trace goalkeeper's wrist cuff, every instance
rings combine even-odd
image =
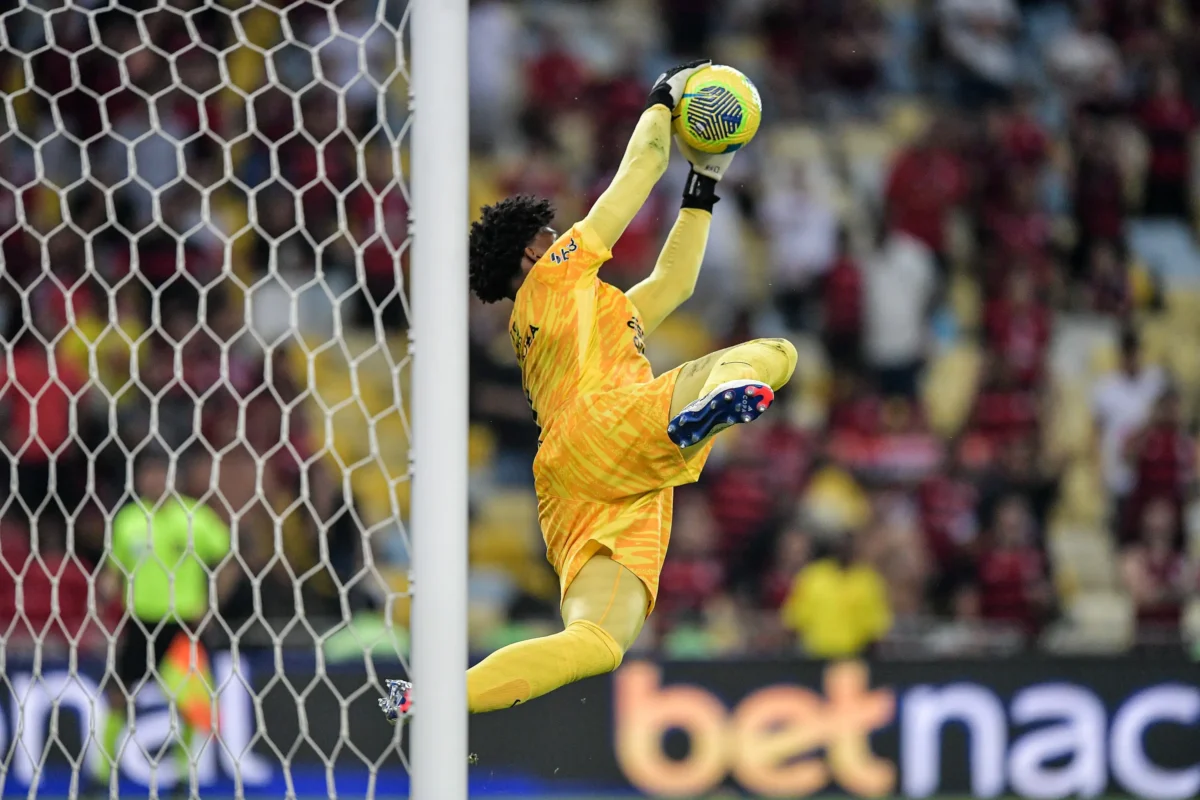
[[[664,84],[661,88],[657,88],[652,91],[648,97],[646,108],[648,110],[658,105],[664,106],[669,112],[673,112],[672,94],[669,86]]]
[[[719,200],[715,192],[717,181],[707,176],[691,171],[688,176],[683,193],[682,207],[705,210],[711,213],[714,206]]]

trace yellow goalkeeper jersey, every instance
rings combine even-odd
[[[524,389],[544,437],[561,414],[580,396],[653,380],[651,367],[644,355],[644,335],[637,311],[624,292],[598,279],[598,269],[612,254],[585,220],[580,222],[558,239],[531,270],[516,295],[510,323],[511,340],[521,368]]]

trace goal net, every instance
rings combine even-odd
[[[4,357],[0,365],[0,589],[0,795],[394,797],[407,792],[407,748],[375,707],[385,679],[408,675],[412,373],[411,228],[410,10],[404,0],[24,0],[0,6],[0,317]]]

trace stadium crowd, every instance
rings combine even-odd
[[[672,546],[644,646],[692,656],[795,649],[825,658],[864,651],[976,654],[1046,647],[1099,650],[1182,640],[1196,628],[1200,570],[1192,510],[1200,372],[1200,252],[1195,241],[1193,143],[1200,99],[1200,5],[1182,0],[880,0],[600,0],[555,3],[482,0],[471,4],[472,205],[521,191],[554,197],[562,225],[577,219],[612,176],[651,79],[664,65],[701,55],[738,66],[760,85],[765,125],[724,182],[696,295],[646,343],[656,371],[749,336],[787,335],[802,353],[798,379],[764,422],[726,434],[699,485],[678,490]],[[0,394],[9,479],[0,520],[0,627],[8,636],[93,637],[120,607],[95,612],[79,599],[106,556],[105,533],[142,463],[168,455],[176,488],[210,505],[233,530],[241,578],[222,603],[231,628],[252,620],[281,631],[301,607],[314,620],[376,605],[385,585],[404,590],[407,439],[401,413],[407,304],[402,291],[408,211],[389,142],[406,115],[402,74],[391,69],[393,35],[366,0],[342,0],[332,17],[320,3],[267,3],[237,18],[220,4],[124,2],[95,16],[104,47],[91,46],[86,12],[8,14],[0,79],[16,90],[0,136],[0,289],[6,360]],[[506,307],[472,305],[472,630],[482,650],[554,624],[558,584],[542,558],[529,470],[537,438],[509,342]],[[627,287],[651,270],[686,170],[678,160],[620,242],[602,277]],[[387,4],[386,22],[398,26],[402,4]],[[359,41],[372,78],[358,75]]]
[[[656,369],[753,336],[788,335],[802,351],[800,379],[786,399],[790,412],[726,435],[698,488],[679,489],[672,547],[645,645],[685,654],[723,654],[794,647],[817,656],[847,655],[874,647],[886,652],[1006,653],[1033,646],[1097,650],[1182,641],[1200,588],[1200,564],[1187,546],[1196,450],[1195,289],[1200,259],[1194,236],[1192,151],[1199,89],[1189,45],[1200,31],[1200,9],[1173,1],[793,2],[527,5],[485,1],[472,7],[475,174],[489,176],[491,195],[528,191],[560,199],[560,222],[567,225],[606,184],[640,110],[642,84],[661,66],[696,55],[738,65],[759,83],[765,103],[765,131],[736,161],[715,218],[700,285],[691,303],[647,344]],[[504,348],[504,310],[479,307],[473,319],[474,420],[494,438],[500,494],[479,490],[476,574],[487,604],[506,597],[516,617],[551,618],[554,598],[517,564],[537,547],[505,549],[493,540],[520,534],[497,523],[487,507],[511,502],[507,476],[527,474],[535,436],[520,399],[519,375]],[[605,279],[628,286],[649,272],[667,228],[681,171],[672,171],[616,249]],[[484,567],[494,560],[505,594]]]

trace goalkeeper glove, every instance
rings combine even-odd
[[[716,184],[720,181],[732,162],[735,152],[716,154],[699,151],[687,144],[680,137],[675,136],[676,143],[681,153],[692,167],[685,186],[682,207],[687,208],[698,208],[711,212],[715,204],[719,199],[715,193]]]
[[[665,106],[673,112],[680,101],[687,81],[692,75],[711,64],[711,60],[705,59],[699,59],[672,68],[661,74],[650,91],[646,108],[648,109],[660,104]]]

